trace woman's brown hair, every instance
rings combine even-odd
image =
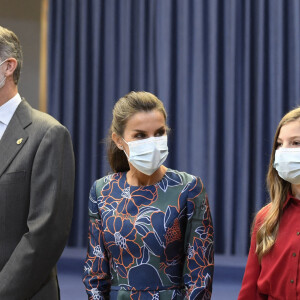
[[[117,101],[113,109],[113,117],[109,132],[107,139],[107,150],[108,160],[110,165],[113,172],[124,172],[129,170],[129,166],[127,158],[124,152],[117,147],[115,143],[112,139],[112,132],[116,133],[118,136],[123,137],[124,132],[126,125],[128,121],[132,116],[138,112],[148,112],[154,110],[159,110],[163,115],[166,122],[167,116],[163,103],[154,95],[148,92],[141,91],[137,92],[132,91],[121,98]]]

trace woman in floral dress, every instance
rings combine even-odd
[[[108,142],[108,160],[114,173],[97,180],[91,188],[89,200],[89,218],[88,250],[84,268],[83,280],[89,299],[211,299],[214,262],[213,257],[213,228],[207,196],[201,179],[192,175],[167,168],[163,164],[168,155],[166,113],[162,102],[153,94],[146,92],[131,92],[123,97],[115,104]]]

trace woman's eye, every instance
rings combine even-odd
[[[144,133],[137,133],[134,137],[137,139],[142,139],[146,137]]]
[[[292,144],[296,146],[300,146],[300,141],[293,141],[293,143]]]
[[[164,135],[165,134],[165,130],[160,130],[162,131],[158,131],[155,135],[155,137],[159,137]]]
[[[276,144],[276,149],[278,149],[278,148],[282,147],[282,143],[278,142]]]

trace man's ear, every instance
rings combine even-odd
[[[122,138],[114,132],[112,134],[112,139],[116,145],[120,150],[121,150],[125,149],[123,147]]]
[[[16,59],[14,58],[9,58],[7,59],[6,60],[7,64],[6,65],[5,73],[4,73],[6,77],[12,76],[14,72],[17,67],[18,63]]]

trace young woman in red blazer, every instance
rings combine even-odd
[[[300,107],[291,111],[284,116],[280,122],[276,131],[271,156],[267,177],[267,181],[270,198],[270,203],[261,209],[255,218],[252,233],[251,244],[241,290],[239,294],[238,300],[256,300],[260,299],[277,300],[296,300],[300,299],[300,261],[299,257],[300,253]]]

